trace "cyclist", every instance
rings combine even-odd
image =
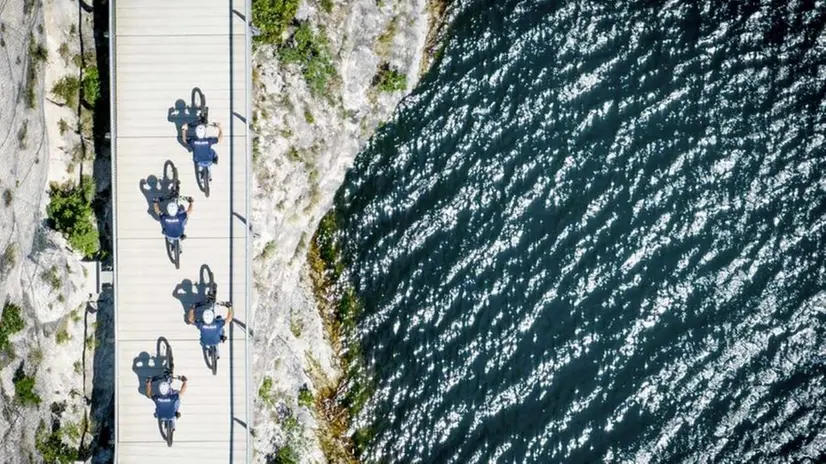
[[[195,136],[189,136],[188,133],[189,124],[182,124],[182,138],[190,148],[193,154],[193,162],[199,166],[204,166],[209,169],[210,181],[211,179],[211,166],[218,163],[218,157],[212,146],[222,141],[223,134],[222,129],[219,123],[211,123],[210,126],[218,128],[218,137],[207,137],[207,126],[203,123],[199,123],[195,128]]]
[[[162,233],[167,237],[173,239],[186,239],[184,231],[187,220],[193,208],[194,199],[191,197],[186,197],[188,204],[187,209],[180,208],[177,202],[174,198],[167,204],[164,212],[162,212],[159,204],[159,200],[155,199],[153,203],[153,207],[156,214],[159,218],[162,228]]]
[[[155,402],[155,417],[162,420],[170,420],[172,425],[173,432],[176,426],[176,419],[182,417],[179,411],[180,405],[180,398],[185,394],[187,386],[187,377],[181,376],[182,385],[179,391],[174,390],[171,386],[170,382],[166,380],[161,381],[158,386],[158,392],[154,393],[152,387],[152,378],[147,378],[145,382],[146,392],[146,396]]]
[[[215,304],[228,307],[226,318],[223,318],[219,315],[215,316],[214,306],[204,310],[201,316],[201,320],[196,322],[195,317],[195,312],[196,306],[194,305],[189,309],[187,317],[188,322],[195,325],[200,331],[200,341],[203,347],[216,346],[216,358],[221,358],[217,348],[218,344],[226,341],[225,331],[225,327],[231,323],[233,318],[232,304],[229,301],[224,303],[217,303]]]

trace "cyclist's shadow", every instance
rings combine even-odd
[[[167,120],[175,125],[177,142],[189,151],[191,149],[185,140],[186,134],[181,134],[183,124],[191,124],[200,120],[200,108],[205,106],[205,97],[202,91],[198,87],[194,87],[191,92],[189,105],[182,99],[176,100],[173,106],[168,109],[168,115]]]
[[[192,306],[196,306],[196,314],[197,312],[197,306],[207,301],[207,291],[214,282],[214,276],[211,270],[207,264],[203,264],[200,269],[198,282],[194,282],[190,279],[184,279],[181,283],[177,284],[172,293],[175,298],[179,300],[182,306],[184,321],[188,323],[186,316],[188,311]]]
[[[138,384],[138,393],[146,397],[145,379],[161,375],[164,373],[165,369],[172,369],[172,362],[171,349],[168,342],[164,337],[160,337],[157,342],[156,347],[156,353],[152,355],[145,351],[141,352],[138,356],[133,359],[133,365],[132,370],[136,373]]]
[[[171,160],[167,160],[164,164],[163,171],[163,176],[160,180],[156,175],[150,175],[145,179],[141,179],[139,183],[139,187],[146,200],[147,206],[147,212],[155,221],[160,219],[155,213],[153,206],[153,200],[156,198],[165,198],[171,195],[173,186],[178,179],[178,171],[174,164]],[[165,203],[160,206],[164,207]]]

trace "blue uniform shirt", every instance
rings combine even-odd
[[[200,330],[201,336],[200,340],[203,345],[208,346],[216,345],[220,343],[220,338],[223,333],[223,331],[226,321],[219,316],[210,324],[205,324],[201,322],[196,323],[196,327]]]
[[[168,395],[153,395],[152,398],[156,407],[155,414],[160,419],[170,419],[174,418],[180,404],[179,394],[177,391],[173,391]]]
[[[211,146],[218,143],[218,139],[215,137],[207,137],[200,139],[193,137],[188,137],[187,142],[192,149],[193,155],[193,161],[197,164],[210,164],[213,162],[214,156]]]
[[[164,213],[160,214],[160,221],[164,235],[171,238],[180,238],[184,233],[184,229],[187,219],[187,212],[181,208],[176,216],[170,216]]]

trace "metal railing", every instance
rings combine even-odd
[[[116,29],[115,0],[109,0],[108,5],[108,17],[109,61],[110,133],[109,144],[110,142],[111,184],[112,218],[112,260],[113,274],[112,278],[113,294],[113,312],[112,317],[114,345],[114,391],[119,392],[118,367],[118,335],[117,326],[118,304],[118,288],[117,281],[118,277],[117,228],[118,221],[117,202],[117,184],[116,180],[117,162],[116,139],[117,135],[116,112],[116,80],[115,71],[117,58],[115,53]],[[118,401],[116,393],[113,407],[114,411],[113,432],[114,447],[113,462],[118,463],[118,439],[119,429],[117,421],[118,413]]]

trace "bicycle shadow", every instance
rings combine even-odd
[[[147,214],[157,221],[159,218],[155,212],[153,206],[153,200],[156,198],[164,198],[169,197],[172,193],[173,187],[178,180],[178,171],[172,160],[167,160],[164,164],[163,173],[163,177],[159,179],[156,175],[150,175],[145,179],[140,179],[139,186],[147,204]],[[164,208],[169,199],[159,205]]]
[[[155,355],[150,355],[146,350],[137,355],[133,360],[132,370],[137,376],[138,387],[137,392],[143,396],[146,396],[145,379],[157,376],[162,375],[166,369],[173,370],[173,362],[171,348],[168,341],[165,337],[159,337],[156,344]]]
[[[199,117],[201,108],[205,108],[206,99],[201,89],[197,87],[192,87],[189,106],[183,99],[176,100],[173,106],[168,109],[168,113],[167,120],[175,124],[176,136],[178,143],[189,151],[192,150],[186,142],[187,134],[182,133],[182,128],[183,124],[190,124],[199,121]]]
[[[184,322],[188,324],[187,317],[187,313],[190,308],[196,306],[196,319],[200,318],[200,314],[198,305],[207,301],[207,294],[210,287],[215,284],[214,275],[210,268],[207,264],[203,264],[200,269],[198,281],[194,282],[190,279],[185,279],[179,284],[175,288],[172,293],[173,297],[179,300],[182,306]]]

